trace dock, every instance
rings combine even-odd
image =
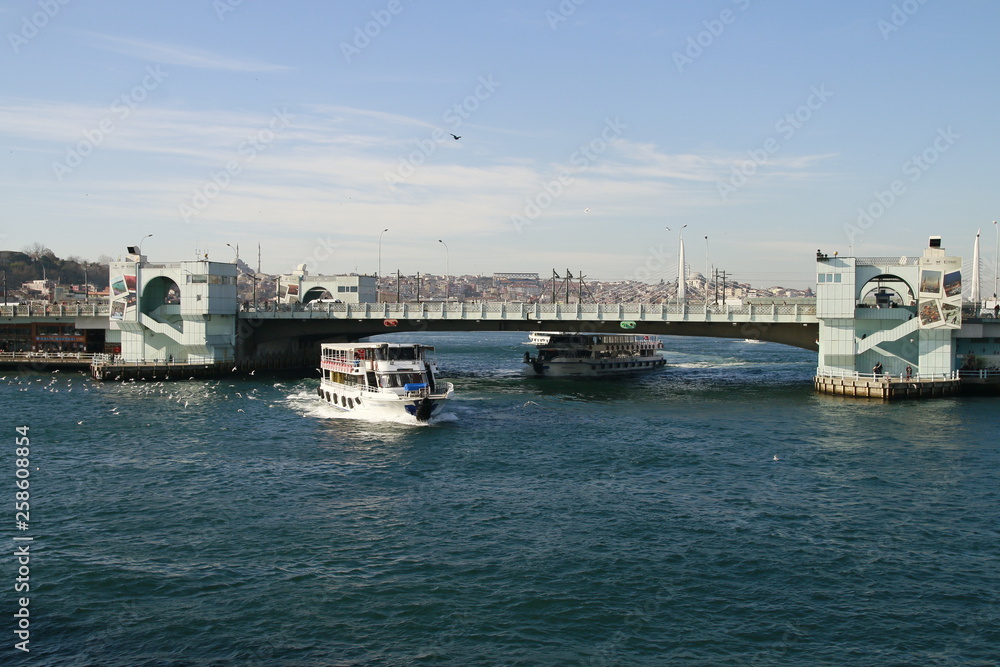
[[[898,399],[940,397],[960,394],[962,387],[962,381],[958,374],[927,377],[914,377],[862,374],[856,373],[852,375],[815,375],[814,380],[814,387],[817,392],[831,395],[858,398],[871,398],[886,401]]]
[[[63,353],[59,352],[49,353],[27,352],[0,352],[0,369],[18,370],[44,372],[57,369],[78,370],[87,371],[90,367],[96,354],[90,353]]]

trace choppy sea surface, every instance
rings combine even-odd
[[[816,355],[786,347],[733,340],[665,337],[667,369],[615,380],[533,379],[519,375],[526,334],[421,334],[385,337],[434,344],[442,375],[456,384],[456,397],[442,417],[425,426],[365,422],[341,416],[314,396],[319,379],[261,375],[162,383],[95,383],[82,374],[0,374],[9,555],[17,537],[30,536],[30,655],[15,649],[18,565],[13,554],[4,559],[2,665],[997,665],[1000,657],[1000,398],[949,398],[889,404],[816,395],[810,386]],[[30,529],[15,531],[15,427],[30,427]]]

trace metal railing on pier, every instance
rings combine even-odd
[[[848,371],[825,369],[817,369],[816,377],[821,377],[862,380],[912,382],[953,380],[958,379],[963,371],[954,371],[949,373],[933,374],[927,374],[913,373],[908,375],[904,372],[897,374],[883,373],[877,374],[870,372]]]

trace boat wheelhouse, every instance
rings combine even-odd
[[[524,354],[525,373],[536,376],[599,376],[647,371],[662,368],[666,363],[664,358],[657,352],[663,348],[662,342],[655,336],[636,334],[603,334],[560,332],[530,332],[527,344],[537,348],[537,352],[533,357],[529,351]]]
[[[441,406],[454,395],[453,383],[437,381],[437,367],[432,357],[433,346],[415,344],[372,342],[368,343],[329,343],[321,345],[321,380],[318,393],[325,402],[344,411],[374,418],[414,420],[424,422],[441,412]]]

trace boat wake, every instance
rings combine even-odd
[[[305,417],[315,419],[336,419],[367,423],[394,424],[409,426],[433,426],[437,424],[459,421],[459,417],[452,412],[446,412],[436,415],[426,422],[420,422],[407,417],[367,416],[363,413],[341,410],[332,406],[317,398],[315,392],[304,390],[286,395],[286,400],[289,406],[294,411]]]

